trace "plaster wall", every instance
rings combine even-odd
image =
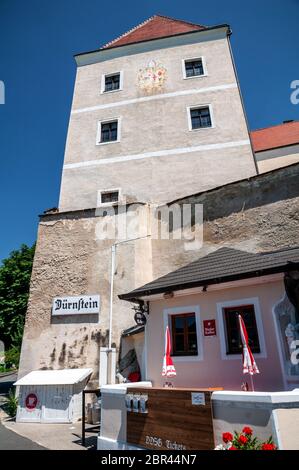
[[[102,240],[97,237],[98,224],[102,227],[103,218],[92,215],[87,217],[82,214],[77,217],[73,215],[68,216],[44,217],[39,226],[38,238],[30,288],[30,293],[21,356],[19,377],[23,376],[30,371],[40,369],[57,369],[77,367],[92,367],[94,372],[91,380],[98,380],[99,364],[99,349],[108,345],[110,292],[111,256],[111,246],[116,240]],[[140,281],[148,282],[151,278],[151,266],[148,262],[148,242],[146,238],[116,246],[116,268],[114,278],[113,319],[112,346],[118,348],[121,332],[134,324],[134,315],[130,304],[121,302],[117,297],[118,293],[137,287]],[[71,296],[100,294],[100,314],[51,316],[53,297]],[[142,264],[136,264],[137,254],[143,251]],[[144,206],[138,206],[135,215],[138,219],[138,214],[145,210]],[[112,224],[113,216],[106,216],[108,225]],[[141,224],[143,218],[140,214]]]
[[[171,45],[148,51],[148,45],[138,52],[78,67],[71,117],[69,126],[62,179],[59,208],[63,211],[95,207],[98,190],[120,187],[128,201],[161,202],[200,190],[204,190],[232,181],[253,175],[256,171],[245,118],[226,36],[218,37],[188,44]],[[138,87],[137,78],[139,70],[144,68],[152,61],[161,64],[167,69],[167,78],[161,90],[143,91]],[[210,104],[212,108],[213,128],[189,131],[187,107]],[[120,118],[120,141],[103,145],[96,145],[98,121]],[[203,57],[207,72],[206,76],[183,79],[182,59]],[[101,93],[102,75],[119,71],[123,73],[123,88],[119,92]]]
[[[241,355],[233,355],[222,357],[220,341],[222,327],[218,316],[217,303],[240,301],[240,305],[248,303],[248,299],[257,298],[260,309],[265,342],[265,354],[255,354],[255,358],[261,373],[254,376],[255,389],[261,391],[274,391],[283,390],[284,386],[272,311],[273,306],[283,297],[284,293],[283,281],[277,281],[267,284],[238,287],[221,290],[207,292],[186,296],[176,296],[172,299],[164,300],[158,300],[150,302],[150,312],[146,328],[146,334],[147,380],[151,380],[154,386],[162,386],[164,381],[161,375],[162,360],[164,353],[164,310],[190,307],[190,313],[196,305],[199,309],[199,321],[202,332],[198,337],[198,350],[202,349],[202,357],[172,357],[177,371],[177,376],[171,380],[175,386],[182,387],[186,386],[202,388],[209,387],[222,387],[227,390],[240,390],[242,382],[246,381],[250,382],[249,377],[242,374],[242,362]],[[212,337],[203,337],[203,330],[202,321],[215,318],[216,322],[217,335]]]
[[[215,250],[225,246],[256,253],[297,246],[299,237],[299,165],[295,164],[256,177],[233,183],[208,191],[185,197],[169,203],[169,207],[200,204],[203,206],[203,226],[195,225],[197,235],[201,227],[203,231],[203,244],[197,247],[193,240],[152,240],[152,266],[154,279],[165,274]],[[165,227],[168,223],[168,218],[163,216],[162,221]]]
[[[222,433],[236,431],[241,432],[244,426],[250,426],[253,430],[254,435],[261,441],[267,441],[271,435],[274,442],[280,450],[298,450],[299,446],[298,435],[299,427],[298,388],[290,392],[276,392],[272,393],[258,392],[214,392],[212,396],[213,417],[215,440],[216,445],[222,443]]]
[[[291,145],[293,146],[288,146],[256,153],[256,157],[258,168],[260,173],[262,173],[293,164],[299,162],[299,145]]]
[[[33,269],[20,366],[20,377],[32,370],[43,368],[94,367],[93,381],[98,379],[99,348],[107,345],[108,336],[111,257],[111,246],[115,239],[101,240],[99,236],[103,230],[113,224],[113,215],[102,217],[95,215],[95,210],[50,214],[42,216],[39,228],[36,252]],[[176,203],[201,203],[204,209],[203,247],[190,249],[191,242],[180,240],[154,240],[150,237],[117,246],[116,269],[114,280],[114,298],[113,343],[118,347],[121,332],[134,324],[132,304],[118,299],[118,295],[125,293],[223,246],[228,246],[254,252],[266,251],[298,245],[299,202],[298,165],[294,165],[261,176],[228,185],[182,199]],[[101,297],[101,310],[99,316],[89,316],[51,317],[52,297],[99,293]],[[151,233],[148,206],[139,204],[132,209],[129,217],[139,229],[140,237]],[[137,236],[133,232],[127,233],[127,239]],[[105,220],[105,225],[99,222]]]

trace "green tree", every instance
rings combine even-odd
[[[31,248],[24,244],[17,250],[13,251],[7,259],[4,259],[0,268],[0,338],[4,341],[6,349],[13,346],[19,350],[21,344],[29,292],[30,279],[32,270],[33,259],[35,250],[35,243]]]

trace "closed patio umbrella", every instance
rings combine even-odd
[[[243,373],[246,374],[250,374],[252,389],[253,392],[254,390],[253,379],[252,375],[260,373],[248,343],[248,335],[244,321],[241,315],[238,315],[240,330],[241,338],[243,346]]]
[[[167,324],[165,335],[165,353],[163,362],[162,375],[168,377],[172,377],[176,376],[176,371],[172,360],[170,355],[171,351],[171,342],[169,328]]]

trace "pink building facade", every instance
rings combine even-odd
[[[256,391],[275,391],[292,390],[299,387],[299,355],[295,351],[299,349],[298,332],[295,307],[290,301],[286,293],[285,282],[286,258],[298,264],[298,250],[288,250],[274,254],[258,255],[227,249],[221,249],[151,283],[124,296],[134,301],[149,302],[149,311],[145,328],[144,348],[145,364],[144,379],[151,381],[154,387],[165,385],[165,380],[161,375],[164,350],[164,333],[167,324],[170,328],[172,340],[172,358],[178,375],[170,381],[176,387],[222,387],[226,390],[241,390],[246,382],[250,388],[250,377],[243,373],[240,335],[238,330],[237,315],[241,314],[246,324],[252,350],[260,372],[253,377]],[[206,276],[216,268],[219,272],[226,266],[222,278],[218,272],[218,281],[202,282],[197,278]],[[239,271],[257,269],[256,260],[263,263],[264,268],[259,270],[256,275]],[[240,278],[235,280],[225,281],[227,276]]]

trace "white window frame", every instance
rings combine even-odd
[[[196,79],[208,76],[207,68],[205,58],[204,56],[198,56],[194,57],[184,58],[182,60],[182,65],[183,79],[186,80],[192,79]],[[185,63],[189,61],[194,61],[197,60],[201,60],[202,62],[203,69],[204,73],[201,75],[197,75],[189,77],[186,76],[186,72]]]
[[[107,188],[109,189],[99,190],[98,189],[97,198],[97,207],[110,207],[108,206],[118,205],[121,201],[121,188]],[[118,191],[118,201],[103,203],[102,200],[102,194],[114,192],[115,192]]]
[[[220,346],[221,354],[221,358],[224,360],[237,360],[241,362],[242,354],[227,354],[227,345],[226,326],[224,316],[224,308],[235,307],[250,305],[254,305],[255,318],[256,322],[259,341],[260,349],[260,353],[254,353],[254,358],[267,358],[267,353],[266,349],[264,331],[261,310],[258,296],[253,298],[246,298],[235,300],[231,300],[217,303],[217,313],[219,329]]]
[[[209,103],[205,103],[207,104],[201,104],[189,106],[187,106],[187,110],[188,128],[190,132],[204,132],[209,130],[215,128],[215,123],[213,109],[212,105]],[[202,108],[206,108],[207,106],[209,109],[210,116],[211,122],[211,126],[209,127],[204,127],[196,129],[193,129],[192,126],[191,114],[191,110]]]
[[[121,139],[121,117],[113,117],[115,118],[106,119],[98,121],[97,135],[96,140],[96,145],[103,145],[119,143]],[[113,141],[103,142],[101,142],[101,128],[102,124],[110,123],[115,121],[117,121],[117,140]]]
[[[103,74],[102,73],[101,82],[101,94],[106,94],[118,92],[123,90],[123,71],[117,71],[109,73]],[[121,75],[120,76],[119,88],[115,90],[113,90],[105,91],[105,78],[117,74]]]
[[[164,309],[163,311],[164,329],[165,332],[166,328],[168,324],[171,336],[172,336],[172,328],[171,321],[169,321],[171,316],[180,314],[189,313],[195,313],[196,322],[196,326],[197,344],[198,354],[193,356],[185,355],[187,356],[171,356],[174,363],[182,362],[186,362],[203,361],[203,337],[201,324],[200,309],[199,305],[191,305],[189,306],[184,306]]]

